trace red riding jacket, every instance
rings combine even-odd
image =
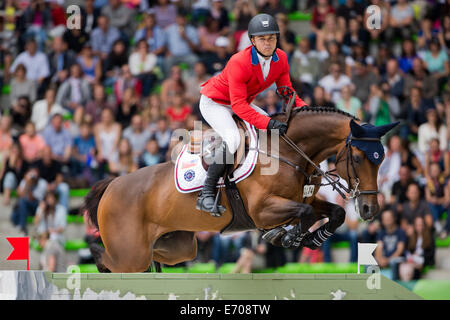
[[[233,55],[221,73],[202,84],[201,94],[205,95],[220,104],[227,105],[231,105],[233,112],[243,119],[259,129],[266,129],[270,119],[270,117],[260,114],[249,105],[259,93],[265,90],[275,82],[278,87],[283,86],[287,86],[292,89],[289,73],[289,67],[287,57],[284,51],[277,49],[273,55],[268,76],[264,82],[264,80],[261,67],[258,58],[256,50],[252,45],[243,50]],[[297,96],[295,102],[295,107],[301,107],[307,104]]]

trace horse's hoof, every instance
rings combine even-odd
[[[286,230],[282,227],[281,228],[280,226],[270,230],[263,234],[262,239],[270,243],[275,246],[282,247],[283,247],[281,238],[286,234]]]
[[[304,236],[300,244],[300,246],[310,248],[308,249],[315,250],[317,249],[321,246],[317,246],[313,241],[314,237],[314,234],[309,232],[308,233],[308,234]]]

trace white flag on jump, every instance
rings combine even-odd
[[[372,254],[377,246],[377,244],[375,243],[358,243],[358,265],[379,265]]]

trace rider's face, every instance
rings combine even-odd
[[[257,36],[253,37],[252,42],[255,47],[262,53],[267,56],[268,56],[272,55],[276,47],[277,41],[277,37],[274,33],[270,35],[265,35]]]

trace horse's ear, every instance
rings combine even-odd
[[[365,132],[364,128],[363,128],[352,119],[350,122],[350,126],[351,132],[354,137],[363,137],[365,133]]]
[[[396,122],[376,127],[376,131],[379,137],[381,137],[383,136],[392,129],[400,123],[399,121]]]

